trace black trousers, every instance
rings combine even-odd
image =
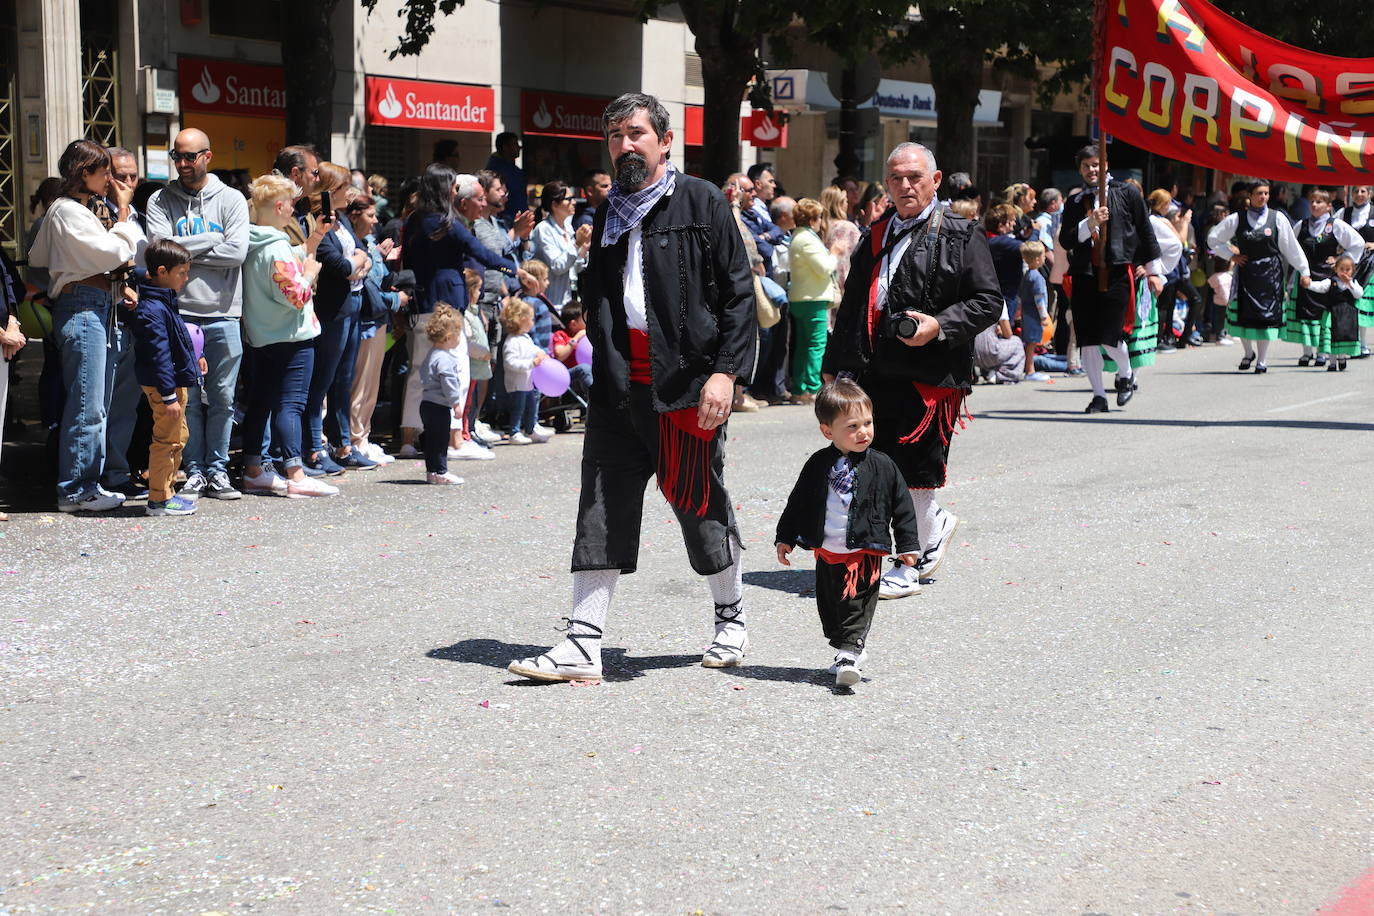
[[[1128,337],[1124,329],[1126,315],[1135,308],[1129,267],[1125,265],[1111,265],[1108,269],[1108,289],[1104,292],[1098,292],[1096,274],[1073,275],[1071,305],[1076,341],[1080,348],[1095,345],[1116,346]]]
[[[447,473],[447,453],[450,437],[450,422],[453,416],[452,408],[422,399],[419,405],[419,411],[423,426],[423,448],[427,473],[442,474]]]
[[[629,405],[621,408],[607,408],[593,403],[588,410],[581,468],[581,490],[571,571],[617,569],[626,574],[636,571],[640,542],[645,487],[658,470],[660,422],[647,385],[632,385]],[[700,575],[711,575],[732,565],[731,537],[742,548],[729,495],[723,480],[726,427],[720,427],[707,445],[706,510],[700,515],[694,506],[672,507],[681,529],[691,568]],[[688,476],[687,462],[682,463],[680,478]],[[700,496],[700,487],[691,491]]]
[[[938,421],[928,423],[923,433],[912,442],[899,441],[919,428],[926,420],[927,407],[910,380],[879,377],[869,373],[857,380],[873,402],[874,436],[872,447],[889,456],[897,465],[910,489],[937,489],[945,486],[952,433]]]
[[[879,597],[882,557],[870,554],[851,554],[840,562],[831,562],[817,552],[816,559],[816,594],[818,611],[824,635],[832,647],[857,653],[863,650]]]

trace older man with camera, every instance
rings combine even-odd
[[[891,457],[903,473],[917,516],[923,548],[921,559],[913,568],[899,563],[882,578],[881,598],[898,598],[920,593],[920,578],[930,576],[943,559],[959,519],[935,503],[935,490],[944,486],[950,443],[974,375],[972,339],[999,318],[1003,303],[985,235],[977,225],[942,208],[936,195],[942,178],[931,151],[917,143],[903,143],[893,149],[885,165],[885,186],[895,206],[877,221],[856,248],[822,370],[828,379],[840,373],[854,376],[874,401],[875,447]]]

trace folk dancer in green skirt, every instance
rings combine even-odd
[[[1266,356],[1270,342],[1279,338],[1283,322],[1283,266],[1285,262],[1299,275],[1299,284],[1305,288],[1310,282],[1307,259],[1287,218],[1268,207],[1270,186],[1267,182],[1257,181],[1250,186],[1246,208],[1221,220],[1208,234],[1208,248],[1216,257],[1229,260],[1233,269],[1232,296],[1227,312],[1227,326],[1230,333],[1241,340],[1245,352],[1238,370],[1247,372],[1253,364],[1256,375],[1267,371]]]
[[[1367,337],[1367,329],[1374,326],[1374,202],[1371,198],[1371,186],[1355,186],[1352,190],[1352,203],[1339,211],[1337,215],[1359,233],[1364,241],[1364,256],[1357,264],[1354,280],[1362,286],[1363,291],[1356,304],[1359,340],[1359,352],[1356,358],[1367,358],[1370,354]]]
[[[1348,358],[1358,356],[1360,348],[1356,304],[1363,293],[1363,288],[1355,278],[1356,262],[1348,253],[1337,257],[1332,278],[1312,282],[1310,290],[1323,294],[1329,307],[1321,323],[1320,351],[1330,355],[1327,372],[1346,371]]]
[[[1350,225],[1331,215],[1330,193],[1321,189],[1313,189],[1308,196],[1312,216],[1296,225],[1296,237],[1308,260],[1313,282],[1334,278],[1334,266],[1338,256],[1348,257],[1357,265],[1364,254],[1364,239]],[[1285,303],[1285,322],[1283,339],[1301,345],[1303,349],[1298,363],[1299,367],[1327,365],[1329,352],[1324,341],[1329,335],[1331,314],[1327,294],[1292,283],[1289,288]]]

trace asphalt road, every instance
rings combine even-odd
[[[1277,346],[1267,376],[1236,373],[1237,346],[1162,356],[1127,409],[1087,418],[1084,381],[979,387],[970,402],[977,419],[957,437],[944,504],[964,518],[948,561],[920,597],[881,604],[864,681],[851,693],[831,689],[804,554],[792,571],[775,565],[770,533],[798,467],[821,442],[806,408],[774,408],[732,420],[728,480],[747,538],[746,603],[754,650],[740,670],[701,669],[712,607],[660,499],[649,498],[640,573],[621,582],[608,626],[605,684],[532,686],[504,673],[508,660],[548,647],[567,601],[580,434],[460,466],[464,488],[426,487],[415,461],[347,477],[338,500],[207,502],[193,519],[79,518],[22,510],[0,533],[0,913],[525,913],[1308,914],[1374,893],[1374,737],[1371,733],[1374,361],[1355,362],[1345,374],[1295,369],[1296,346]]]

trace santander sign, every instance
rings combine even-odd
[[[491,132],[494,128],[494,91],[491,87],[368,76],[365,85],[367,120],[368,124],[441,130]]]
[[[285,116],[285,82],[283,68],[275,66],[181,56],[178,60],[181,105],[184,109],[205,112],[281,118]]]

